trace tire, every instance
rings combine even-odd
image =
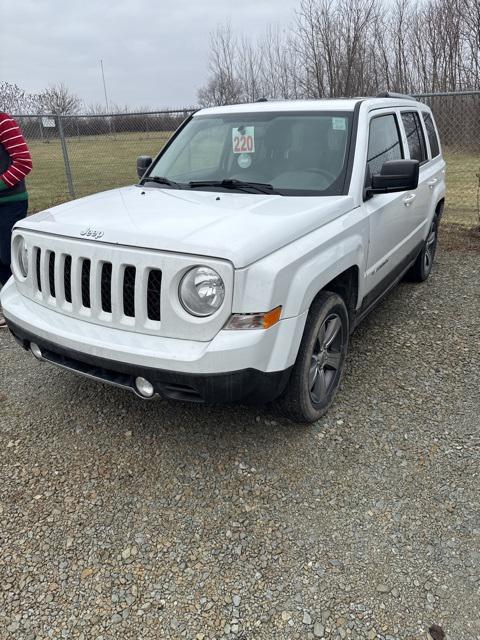
[[[435,256],[438,238],[438,223],[439,219],[437,215],[435,215],[430,227],[428,234],[423,247],[414,264],[406,275],[407,279],[413,282],[424,282],[429,276],[432,269]]]
[[[342,378],[349,337],[349,315],[344,301],[338,294],[326,291],[320,293],[310,308],[296,361],[287,387],[280,401],[282,410],[289,418],[300,423],[310,423],[318,420],[326,413],[333,401]]]

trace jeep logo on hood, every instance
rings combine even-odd
[[[94,239],[99,239],[104,236],[104,232],[102,231],[97,231],[89,227],[81,232],[80,231],[80,235],[86,237]]]

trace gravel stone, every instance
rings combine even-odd
[[[0,638],[19,640],[51,639],[86,640],[228,639],[249,640],[355,639],[424,640],[431,625],[440,625],[449,640],[480,639],[479,551],[480,385],[480,325],[479,254],[440,251],[431,279],[422,284],[401,283],[352,335],[343,384],[328,415],[310,427],[293,424],[280,416],[274,407],[207,406],[140,400],[135,396],[40,363],[18,347],[8,331],[0,331],[0,434],[2,442],[0,496],[2,552],[0,556]]]
[[[384,584],[378,584],[376,590],[380,593],[388,593],[390,590],[389,586]]]
[[[20,624],[17,622],[12,622],[7,628],[8,631],[12,633],[16,632],[20,628]]]
[[[311,625],[312,624],[312,620],[310,615],[308,612],[304,612],[303,617],[303,621],[302,619],[303,624],[307,625]]]

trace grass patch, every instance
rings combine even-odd
[[[449,251],[475,252],[480,254],[480,226],[469,228],[460,224],[454,224],[442,222],[440,229],[439,240],[439,244],[442,250]]]
[[[101,191],[134,183],[137,179],[136,172],[136,158],[140,155],[148,155],[155,156],[169,138],[171,133],[156,132],[147,135],[137,134],[123,134],[115,136],[93,136],[67,139],[68,151],[76,198]],[[28,143],[33,159],[33,170],[28,179],[28,189],[30,197],[30,210],[34,212],[70,200],[61,146],[57,139],[48,142],[34,141]]]
[[[172,134],[169,132],[151,132],[69,138],[67,143],[76,197],[130,184],[136,182],[136,157],[143,154],[155,156]],[[445,213],[445,222],[472,227],[478,224],[477,199],[479,179],[476,174],[480,172],[480,154],[460,152],[447,147],[444,151],[447,166],[447,191]],[[35,168],[28,179],[28,188],[30,196],[30,208],[32,212],[69,200],[69,196],[61,147],[58,139],[49,142],[33,141],[29,142]]]
[[[447,188],[446,195],[445,218],[447,222],[471,227],[479,224],[478,203],[479,180],[480,166],[480,154],[460,152],[450,149],[445,149],[444,154],[447,165],[446,170],[446,182]]]

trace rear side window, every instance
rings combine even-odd
[[[372,118],[370,123],[369,140],[367,162],[371,175],[380,173],[381,168],[384,162],[390,160],[403,159],[403,153],[396,117],[393,113]]]
[[[426,146],[422,128],[421,125],[419,115],[417,112],[403,112],[401,115],[405,130],[411,159],[417,160],[421,163],[427,159]]]
[[[430,145],[431,153],[431,157],[434,158],[440,154],[439,143],[432,117],[429,113],[424,112],[423,115],[424,122],[428,137]]]

